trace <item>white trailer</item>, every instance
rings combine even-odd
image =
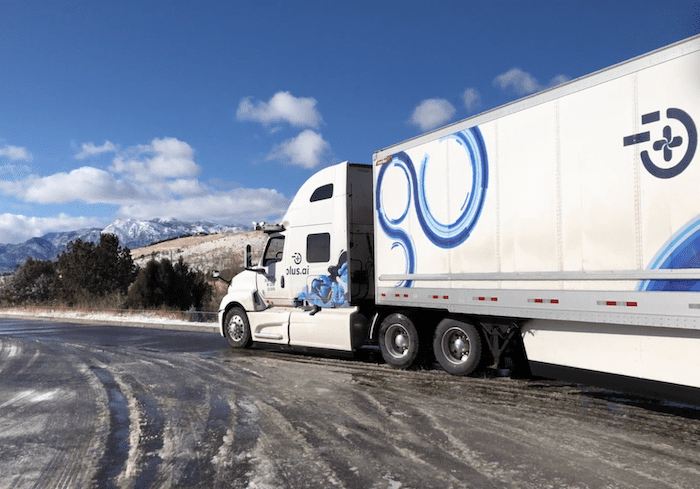
[[[300,188],[281,224],[267,228],[271,236],[260,264],[235,277],[220,307],[221,332],[236,347],[255,341],[352,351],[364,344],[377,342],[387,363],[399,368],[411,367],[421,350],[431,350],[444,369],[455,374],[470,374],[486,356],[498,364],[507,348],[523,349],[533,373],[546,374],[553,368],[602,373],[677,386],[697,395],[700,384],[700,163],[696,154],[700,113],[700,35],[374,153],[372,167],[345,163],[321,170]]]

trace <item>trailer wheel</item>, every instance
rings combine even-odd
[[[419,348],[419,340],[417,331],[412,321],[407,317],[399,313],[395,313],[387,316],[381,324],[379,331],[379,343],[383,357],[386,363],[395,368],[406,369],[410,367],[414,362],[417,356]]]
[[[477,330],[473,325],[450,319],[444,319],[437,326],[433,342],[433,348],[436,359],[447,372],[454,375],[470,375],[480,363],[482,347],[481,338]]]
[[[251,335],[249,323],[246,313],[241,307],[232,307],[226,314],[224,318],[224,329],[226,338],[231,347],[236,348],[243,348],[248,346],[251,342]]]

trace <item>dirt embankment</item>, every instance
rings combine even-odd
[[[266,235],[258,231],[183,237],[132,250],[132,258],[137,265],[144,266],[151,259],[159,260],[167,258],[174,262],[181,257],[194,269],[206,272],[213,270],[224,270],[234,268],[243,264],[245,248],[247,244],[252,244],[254,260],[259,257],[266,240]]]

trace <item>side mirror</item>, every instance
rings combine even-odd
[[[245,268],[250,269],[252,268],[252,246],[251,244],[247,244],[245,251]]]
[[[258,273],[264,273],[266,269],[262,268],[253,268],[252,261],[252,244],[247,244],[245,251],[245,269]]]

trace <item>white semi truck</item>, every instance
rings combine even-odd
[[[431,352],[447,372],[467,376],[485,359],[502,364],[504,352],[523,353],[534,374],[546,374],[553,368],[607,374],[677,386],[696,396],[700,388],[700,159],[697,149],[700,114],[700,35],[374,153],[372,166],[344,163],[322,169],[300,187],[281,223],[263,228],[270,236],[260,262],[233,278],[218,314],[222,333],[233,347],[245,347],[254,342],[349,351],[377,343],[387,364],[408,369],[422,352]]]

